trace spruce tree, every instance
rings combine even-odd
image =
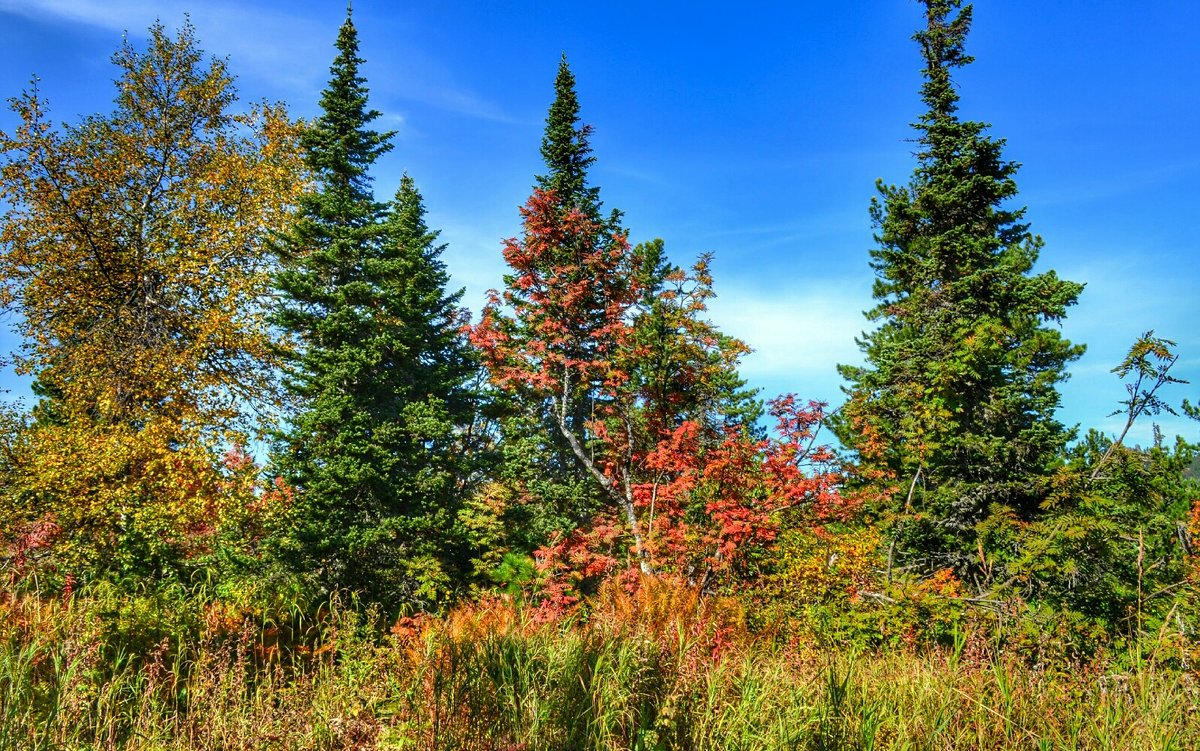
[[[502,422],[501,485],[528,501],[508,506],[509,547],[528,550],[544,545],[556,533],[575,533],[614,511],[633,541],[630,547],[645,572],[653,570],[632,494],[647,456],[686,421],[702,426],[704,440],[715,443],[727,438],[726,428],[752,425],[762,409],[736,372],[738,360],[749,348],[703,320],[712,291],[706,255],[689,272],[668,262],[661,239],[631,247],[618,210],[603,217],[599,189],[589,183],[588,171],[594,160],[589,143],[591,127],[581,124],[575,81],[564,55],[559,66],[541,150],[547,171],[536,178],[533,196],[523,209],[524,235],[509,242],[504,254],[513,272],[506,276],[504,293],[494,293],[473,336],[510,411]]]
[[[523,493],[540,502],[520,505],[510,509],[512,542],[514,548],[535,549],[556,532],[571,530],[603,503],[602,495],[586,468],[579,463],[556,426],[554,415],[530,408],[537,400],[518,390],[494,396],[504,415],[500,423],[500,477],[506,485],[523,488]],[[597,235],[609,239],[620,230],[620,212],[614,209],[605,222],[601,216],[602,204],[598,186],[591,185],[587,174],[595,159],[589,142],[592,126],[582,123],[575,79],[564,52],[556,72],[554,98],[548,112],[540,151],[547,171],[535,178],[534,190],[553,193],[559,221],[570,211],[579,211],[608,230]],[[570,265],[578,255],[587,252],[578,239],[565,236],[547,266]],[[568,421],[575,431],[583,433],[583,425],[592,414],[592,401],[586,396],[576,400]],[[514,275],[505,275],[505,285],[510,288],[515,282]]]
[[[560,62],[555,81],[555,98],[548,112],[541,150],[541,154],[547,168],[546,174],[537,176],[536,187],[541,190],[554,192],[564,207],[579,209],[593,219],[600,219],[601,204],[598,187],[589,185],[588,170],[595,160],[589,144],[592,127],[580,122],[580,107],[576,90],[575,79],[564,53]],[[614,220],[619,218],[619,212],[614,212]]]
[[[868,363],[863,367],[840,366],[848,396],[835,427],[840,440],[858,453],[860,477],[884,489],[894,542],[888,560],[898,556],[912,568],[927,572],[949,567],[983,587],[1000,574],[978,537],[981,523],[998,512],[1029,520],[1037,514],[1049,471],[1071,434],[1053,416],[1060,400],[1055,386],[1066,377],[1065,366],[1083,352],[1052,326],[1076,300],[1083,285],[1059,279],[1053,272],[1032,273],[1043,243],[1024,220],[1024,208],[1008,208],[1017,191],[1014,175],[1019,165],[1002,158],[1003,140],[987,136],[987,124],[960,119],[952,71],[973,61],[963,49],[971,21],[971,5],[959,9],[960,0],[924,0],[927,26],[915,35],[925,61],[921,94],[927,110],[917,123],[917,166],[907,186],[878,185],[880,196],[871,202],[878,246],[871,251],[876,306],[866,316],[879,325],[859,341]]]
[[[360,75],[357,34],[349,15],[339,33],[330,82],[321,99],[322,113],[304,135],[305,154],[317,187],[302,200],[298,219],[283,244],[277,285],[284,298],[276,320],[299,348],[286,382],[299,408],[277,447],[277,469],[299,492],[290,559],[328,590],[350,590],[395,610],[429,607],[444,599],[457,579],[456,516],[455,428],[471,409],[464,385],[471,368],[455,305],[462,293],[446,294],[447,275],[433,233],[426,228],[421,196],[406,174],[391,205],[376,202],[368,169],[390,147],[391,134],[369,129],[380,113],[368,108],[365,81]]]

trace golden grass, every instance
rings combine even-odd
[[[1184,751],[1200,748],[1200,694],[1193,674],[1150,663],[1123,671],[1108,663],[1067,666],[1030,665],[1018,656],[982,656],[960,648],[863,654],[833,653],[809,643],[783,643],[745,632],[737,603],[699,599],[686,590],[657,582],[632,593],[617,589],[601,594],[588,617],[542,624],[511,602],[493,600],[458,609],[444,618],[404,619],[387,631],[335,603],[317,619],[265,627],[218,606],[182,603],[157,615],[166,627],[154,631],[154,607],[132,605],[116,614],[112,602],[82,596],[65,602],[6,594],[0,598],[0,750],[117,749],[165,751],[205,749],[475,749],[491,751],[582,749],[736,750],[1033,749]],[[140,636],[162,633],[152,644]]]

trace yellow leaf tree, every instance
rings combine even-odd
[[[156,23],[143,51],[127,41],[112,59],[119,69],[114,111],[55,127],[37,87],[11,102],[21,122],[11,133],[0,132],[0,198],[8,209],[0,225],[0,303],[14,311],[22,346],[12,357],[17,372],[36,376],[41,402],[17,437],[10,436],[0,510],[10,557],[51,548],[61,571],[78,575],[108,570],[157,573],[191,551],[222,519],[228,506],[249,503],[219,457],[223,447],[239,442],[277,397],[277,352],[266,317],[272,236],[286,225],[303,180],[296,127],[281,106],[264,105],[235,114],[236,92],[224,61],[205,58],[188,23],[173,35]]]

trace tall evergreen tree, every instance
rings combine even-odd
[[[560,62],[541,150],[548,171],[536,179],[533,195],[523,209],[524,235],[508,242],[504,255],[513,271],[505,277],[506,291],[494,293],[473,336],[496,385],[505,390],[511,411],[502,423],[503,481],[529,501],[511,506],[515,529],[526,536],[509,544],[527,549],[545,544],[554,532],[573,532],[614,509],[633,541],[630,547],[644,570],[653,570],[634,496],[649,454],[686,421],[704,426],[705,438],[724,440],[726,427],[752,422],[762,410],[735,371],[738,360],[749,348],[720,332],[703,318],[712,290],[706,255],[688,272],[666,261],[662,240],[630,246],[618,210],[603,217],[599,189],[589,184],[588,169],[594,161],[589,144],[590,126],[581,125],[574,78],[565,58]]]
[[[295,341],[299,353],[289,373],[288,387],[300,407],[277,449],[278,470],[299,489],[297,523],[290,550],[292,560],[327,588],[357,591],[393,609],[424,607],[442,600],[454,584],[459,557],[455,548],[456,474],[452,448],[456,426],[471,409],[464,384],[472,368],[455,306],[462,293],[446,294],[447,276],[434,233],[426,228],[421,196],[406,174],[390,207],[375,201],[368,169],[389,148],[391,135],[368,128],[380,113],[368,108],[365,81],[360,75],[357,34],[349,15],[339,33],[330,82],[321,99],[322,113],[303,137],[316,188],[301,201],[299,220],[285,240],[277,283],[284,299],[276,320]]]
[[[498,472],[506,485],[523,488],[525,495],[539,502],[516,505],[510,511],[514,547],[531,549],[544,543],[555,531],[567,531],[588,517],[602,502],[602,495],[588,471],[581,465],[556,426],[553,414],[527,409],[538,400],[519,390],[496,395],[506,414],[500,423],[502,461]],[[534,191],[552,194],[556,199],[546,207],[560,223],[570,211],[579,211],[590,221],[602,223],[599,187],[589,184],[588,171],[595,160],[589,142],[592,126],[582,123],[575,79],[564,53],[557,68],[554,99],[548,112],[540,151],[547,171],[535,178]],[[583,237],[562,236],[544,260],[545,267],[572,267],[578,257],[589,252]],[[592,413],[592,399],[586,394],[575,400],[567,421],[578,434],[585,432],[583,426]],[[612,242],[620,229],[620,212],[613,209],[603,230],[589,237],[590,241]],[[516,282],[516,275],[506,275],[505,284],[511,288]],[[586,280],[570,279],[563,283],[581,283]],[[578,360],[585,354],[577,351],[573,356]]]
[[[555,98],[548,112],[541,150],[541,154],[547,168],[546,174],[537,176],[535,188],[554,193],[563,207],[578,209],[590,218],[599,220],[602,203],[599,197],[599,187],[590,185],[588,179],[588,170],[595,160],[589,142],[593,127],[580,122],[580,109],[574,76],[564,53],[560,62],[555,81]],[[615,210],[612,215],[613,222],[619,220],[620,214]]]
[[[1083,286],[1032,270],[1043,244],[1024,221],[1024,209],[1006,207],[1017,191],[1014,175],[1019,165],[1002,158],[1003,140],[987,136],[985,123],[960,120],[952,71],[971,62],[963,47],[971,22],[971,6],[960,8],[960,0],[924,0],[927,27],[915,35],[925,61],[921,94],[927,110],[914,126],[918,133],[917,166],[908,186],[877,185],[881,196],[871,202],[878,246],[871,251],[877,304],[866,316],[880,325],[859,342],[867,361],[866,367],[840,366],[848,397],[835,428],[841,440],[857,452],[862,476],[886,488],[895,539],[892,551],[925,572],[947,567],[983,585],[998,574],[978,540],[978,524],[1001,510],[1027,519],[1037,514],[1049,469],[1071,434],[1054,418],[1066,365],[1083,352],[1048,324],[1061,319]]]

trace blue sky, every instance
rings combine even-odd
[[[518,213],[541,166],[538,148],[559,55],[566,51],[576,75],[584,119],[595,127],[593,177],[607,206],[622,209],[635,241],[662,236],[673,260],[684,265],[702,251],[716,253],[713,321],[755,347],[742,372],[767,395],[789,392],[840,403],[836,363],[860,360],[854,338],[866,325],[860,312],[870,307],[872,228],[866,211],[877,179],[905,183],[913,167],[910,123],[919,115],[920,56],[911,36],[921,19],[914,0],[760,3],[748,6],[698,2],[359,2],[353,9],[373,105],[385,114],[379,125],[398,130],[394,150],[377,165],[376,192],[390,198],[404,169],[413,175],[426,199],[429,222],[449,245],[444,257],[469,306],[478,311],[486,289],[501,284],[500,240],[519,231]],[[1195,193],[1200,163],[1200,4],[1187,0],[1161,2],[978,0],[968,50],[978,61],[959,75],[963,116],[992,123],[991,134],[1007,139],[1006,157],[1023,165],[1017,179],[1033,230],[1046,240],[1040,266],[1088,286],[1062,326],[1066,336],[1089,347],[1063,388],[1063,421],[1114,431],[1120,418],[1108,417],[1125,393],[1110,370],[1140,332],[1148,329],[1179,342],[1176,375],[1193,383],[1167,393],[1169,401],[1200,400],[1200,250]],[[0,0],[0,96],[16,96],[36,73],[57,121],[111,108],[113,68],[107,60],[127,31],[137,41],[156,18],[173,27],[189,12],[204,50],[229,58],[243,99],[286,100],[294,116],[314,116],[345,7],[340,1],[274,3],[250,0]],[[1161,416],[1164,431],[1200,441],[1200,423]],[[10,129],[14,117],[5,110],[0,128]],[[1133,438],[1148,441],[1148,420]]]

